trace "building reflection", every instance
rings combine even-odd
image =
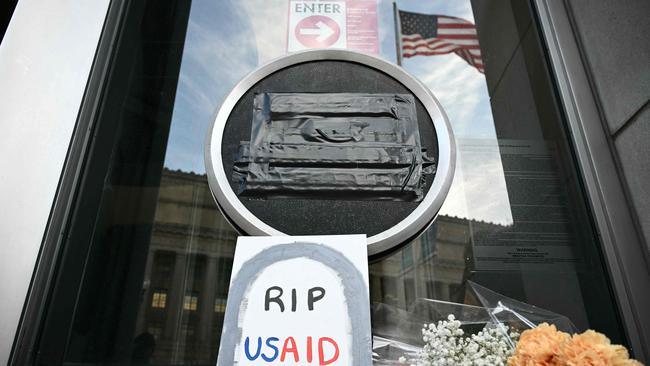
[[[133,348],[135,362],[137,353],[147,355],[147,340],[150,336],[154,342],[147,362],[154,364],[164,363],[209,364],[216,360],[237,233],[219,212],[210,193],[205,175],[166,170],[163,171],[145,274]],[[467,274],[470,243],[470,223],[463,219],[440,215],[433,226],[419,238],[396,252],[370,265],[371,300],[375,304],[384,304],[405,310],[418,298],[432,298],[451,301],[463,301],[463,282]],[[373,319],[373,329],[381,329],[392,321],[377,312]],[[497,226],[490,224],[473,222],[474,225]]]
[[[215,357],[219,342],[237,234],[219,212],[210,193],[205,175],[164,170],[161,180],[159,196],[152,233],[151,244],[147,260],[136,334],[151,334],[155,341],[155,348],[149,363],[206,363]]]

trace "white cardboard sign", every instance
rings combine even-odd
[[[269,237],[238,237],[219,355],[217,365],[346,365],[371,366],[371,343],[366,235],[345,235],[339,236]]]

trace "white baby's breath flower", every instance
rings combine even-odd
[[[507,359],[513,351],[505,338],[509,337],[515,343],[520,335],[515,331],[509,330],[504,324],[487,325],[476,334],[466,335],[461,327],[461,322],[451,313],[447,319],[424,325],[422,329],[422,338],[425,344],[417,359],[409,361],[419,366],[503,366],[507,364]],[[403,363],[407,362],[406,358],[401,357],[398,362]]]

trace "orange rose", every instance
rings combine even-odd
[[[642,366],[638,361],[630,360],[627,350],[623,346],[617,345],[612,345],[609,339],[602,334],[592,330],[588,330],[581,334],[576,334],[567,342],[560,346],[558,357],[560,362],[558,365],[563,366]]]
[[[535,328],[524,331],[521,335],[516,347],[513,355],[508,360],[508,366],[551,366],[558,365],[557,355],[561,345],[567,342],[571,338],[568,334],[557,330],[556,325],[550,325],[546,323],[542,323]]]
[[[566,333],[557,330],[555,326],[544,323],[537,327],[523,332],[513,354],[508,360],[508,366],[644,366],[637,361],[631,360],[625,347],[618,345],[612,345],[609,339],[603,334],[590,330],[583,333],[570,336]]]

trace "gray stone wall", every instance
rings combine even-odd
[[[567,5],[572,16],[583,55],[600,108],[605,127],[611,137],[614,152],[617,156],[619,171],[627,190],[629,200],[645,240],[646,246],[650,243],[650,19],[650,0],[626,0],[622,1],[600,0],[567,0]]]

